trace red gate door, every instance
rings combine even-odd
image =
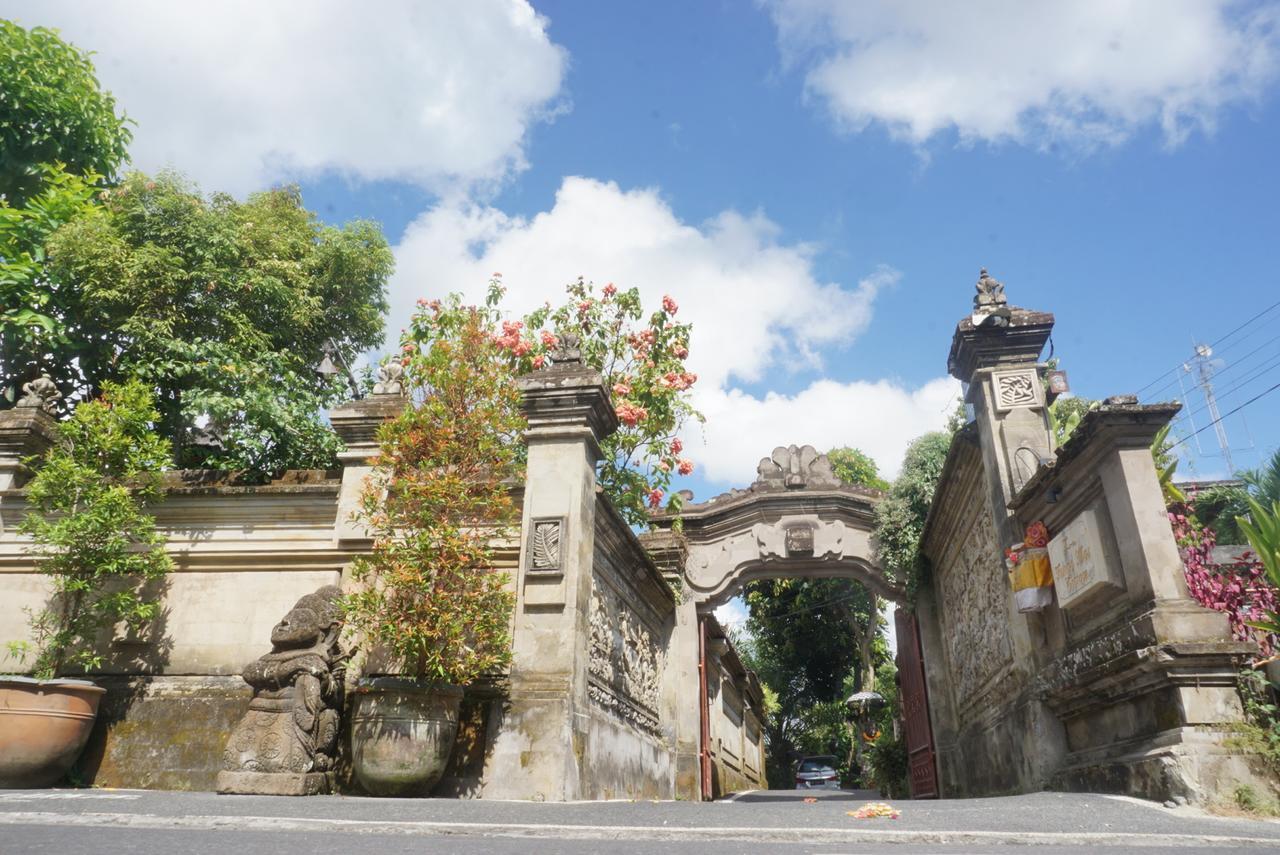
[[[939,794],[933,741],[929,715],[928,701],[918,623],[914,614],[899,606],[895,611],[897,639],[897,662],[900,678],[900,697],[905,723],[905,740],[907,752],[911,795],[914,799],[937,798]]]

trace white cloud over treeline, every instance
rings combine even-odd
[[[464,2],[381,1],[372,5],[338,0],[220,0],[206,3],[171,0],[44,0],[38,3],[0,0],[0,14],[25,26],[52,26],[76,46],[92,51],[101,82],[137,124],[131,151],[134,164],[148,172],[173,165],[208,188],[241,194],[289,178],[334,172],[359,180],[398,180],[441,192],[464,191],[498,181],[525,166],[524,150],[529,127],[559,110],[568,54],[548,38],[547,23],[525,0],[468,0]]]

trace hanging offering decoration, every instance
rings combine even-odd
[[[1026,528],[1024,541],[1006,549],[1005,556],[1017,608],[1022,613],[1041,611],[1053,601],[1053,578],[1047,548],[1050,534],[1042,521],[1035,521]]]

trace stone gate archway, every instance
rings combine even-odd
[[[809,446],[778,447],[757,466],[757,478],[748,488],[731,490],[704,503],[686,505],[681,514],[687,551],[683,576],[687,596],[697,604],[699,612],[708,613],[736,596],[747,582],[768,578],[849,578],[862,584],[879,597],[903,603],[906,592],[874,562],[871,535],[877,491],[849,485],[837,479],[826,456]],[[657,527],[669,529],[675,520],[662,517],[654,521]]]
[[[674,517],[656,517],[653,525],[668,532],[646,535],[647,545],[674,582],[676,576],[684,587],[671,645],[670,676],[677,695],[678,764],[683,774],[700,778],[698,790],[703,798],[763,783],[763,709],[752,708],[762,697],[756,676],[747,672],[712,612],[733,598],[752,580],[775,578],[842,578],[861,583],[876,598],[905,603],[906,591],[884,573],[874,560],[872,533],[878,491],[849,485],[836,478],[828,458],[810,446],[779,447],[757,465],[757,478],[751,485],[681,509],[682,537],[671,537]],[[753,780],[747,758],[754,750],[762,759]],[[735,755],[734,743],[741,742],[742,752]]]

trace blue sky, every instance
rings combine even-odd
[[[308,204],[334,223],[356,216],[379,219],[398,254],[391,336],[414,298],[455,290],[478,294],[490,269],[503,270],[516,309],[550,298],[576,275],[640,287],[652,303],[671,292],[695,327],[693,363],[709,425],[687,443],[700,468],[689,484],[700,499],[751,480],[755,462],[779,443],[858,444],[892,474],[908,439],[943,423],[956,389],[944,372],[951,329],[967,311],[979,266],[1004,281],[1013,302],[1057,314],[1054,346],[1077,394],[1098,397],[1171,382],[1195,339],[1213,341],[1279,300],[1280,200],[1277,11],[1275,4],[1166,0],[1130,3],[842,3],[832,0],[620,4],[552,2],[221,4],[0,2],[0,15],[52,27],[96,54],[101,79],[139,123],[133,157],[140,168],[177,167],[206,187],[241,193],[282,181],[299,181]],[[1280,381],[1280,307],[1224,343],[1219,384],[1224,412]],[[1253,466],[1280,443],[1280,390],[1226,420],[1237,466]],[[1192,440],[1181,474],[1213,477],[1227,471],[1220,455],[1199,455]]]

